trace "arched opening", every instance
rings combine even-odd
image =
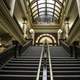
[[[39,36],[38,37],[36,41],[36,44],[41,45],[45,42],[46,39],[49,44],[50,45],[55,45],[56,44],[56,40],[55,37],[50,34],[42,34]]]

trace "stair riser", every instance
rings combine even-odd
[[[3,70],[21,70],[32,71],[37,71],[38,69],[39,68],[34,68],[34,66],[31,70],[31,68],[22,68],[18,67],[20,68],[3,68]]]

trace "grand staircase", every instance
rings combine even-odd
[[[30,51],[25,51],[24,54],[21,57],[17,57],[17,58],[12,58],[5,65],[3,65],[3,67],[0,69],[0,80],[38,80],[36,78],[38,76],[37,74],[38,74],[38,70],[39,70],[39,64],[40,64],[40,60],[41,58],[40,58],[40,54],[41,54],[41,48],[39,47],[39,51],[38,51],[38,48],[36,49],[36,47],[34,47],[34,48],[32,47],[30,50]],[[46,58],[46,71],[47,71],[47,76],[46,76],[47,77],[47,80],[80,80],[80,59],[76,59],[72,57],[53,57],[53,56],[51,57],[52,74],[53,74],[53,76],[52,75],[53,79],[51,79],[51,75],[50,75],[51,74],[51,71],[50,70],[51,67],[50,67],[49,58],[48,57]],[[44,60],[45,58],[44,57],[42,57],[42,61],[41,61],[40,74],[39,74],[39,80],[43,80],[44,78],[43,77],[45,77],[45,76],[43,76],[43,72],[44,72]],[[38,54],[36,52],[40,52]],[[28,56],[27,53],[28,53]],[[35,54],[35,57],[34,54]],[[37,54],[37,57],[36,54]],[[30,52],[28,53],[28,52]],[[31,54],[33,54],[31,55]],[[39,54],[39,56],[38,55]],[[58,48],[58,47],[57,47]],[[60,48],[59,48],[60,49]],[[55,49],[56,50],[56,49]],[[58,50],[58,49],[57,49]],[[31,51],[32,50],[32,51]],[[37,50],[37,51],[36,50]],[[27,52],[27,53],[26,52]],[[35,53],[34,52],[35,52]],[[30,54],[29,54],[30,53]],[[44,74],[45,74],[45,73]]]

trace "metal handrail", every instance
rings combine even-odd
[[[49,45],[48,46],[48,55],[49,63],[50,75],[51,80],[54,80],[53,77],[52,67],[51,62],[50,52]]]
[[[39,80],[40,74],[41,64],[43,55],[44,47],[42,45],[42,49],[40,58],[38,70],[36,80]]]

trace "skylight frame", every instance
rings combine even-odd
[[[61,9],[65,6],[63,5],[64,3],[63,4],[64,0],[30,0],[30,4],[29,4],[32,10],[33,19],[37,14],[39,18],[40,17],[42,11],[45,15],[45,12],[48,16],[49,14],[48,13],[52,14],[53,12],[53,17],[55,17],[55,14],[57,18],[58,16],[58,20],[61,15]],[[45,9],[43,10],[40,9]],[[46,1],[47,1],[47,2],[46,3]],[[44,5],[44,6],[43,7],[43,5]],[[48,6],[45,6],[46,5]],[[35,8],[36,8],[36,9],[35,10]]]

